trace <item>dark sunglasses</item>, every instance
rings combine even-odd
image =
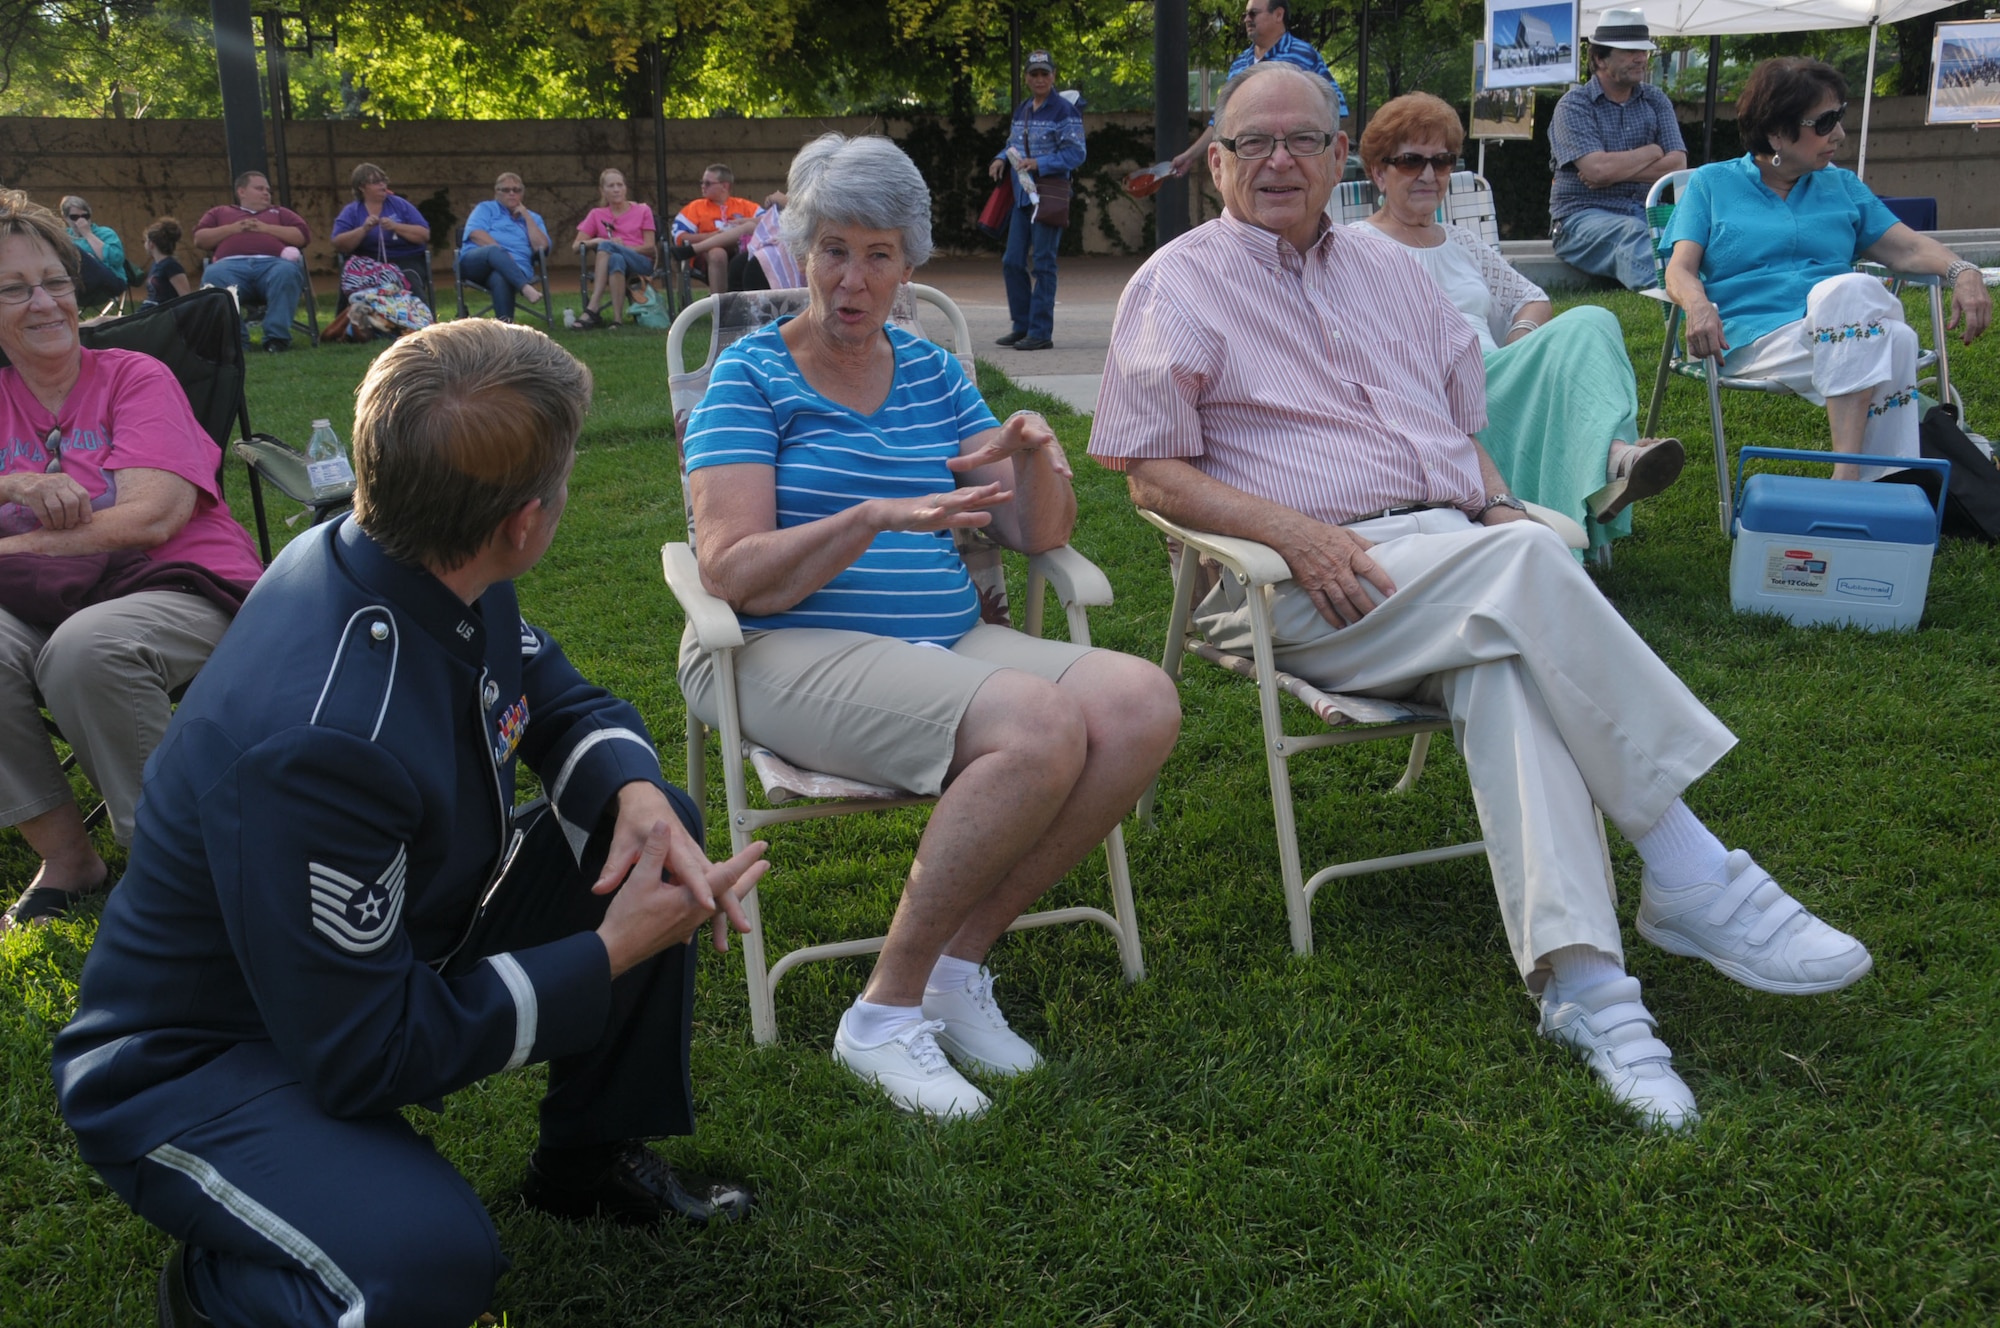
[[[89,220],[92,214],[86,210],[86,211],[64,214],[68,219],[73,221],[80,219]]]
[[[1449,174],[1458,161],[1455,153],[1442,153],[1429,156],[1412,152],[1408,152],[1385,158],[1383,164],[1412,175],[1420,175],[1428,165],[1440,176]]]
[[[1828,135],[1843,121],[1847,106],[1846,102],[1813,119],[1800,121],[1800,127],[1811,129],[1815,134],[1823,137]]]

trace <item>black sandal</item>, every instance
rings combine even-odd
[[[86,898],[103,890],[68,891],[45,885],[29,887],[4,913],[8,929],[58,918],[72,911]]]

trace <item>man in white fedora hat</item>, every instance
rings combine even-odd
[[[1647,189],[1658,178],[1688,165],[1685,147],[1671,100],[1647,81],[1650,55],[1655,49],[1642,10],[1609,9],[1588,41],[1591,78],[1562,96],[1549,127],[1553,176],[1550,208],[1555,256],[1584,272],[1617,278],[1627,289],[1643,289],[1657,284],[1644,206]]]

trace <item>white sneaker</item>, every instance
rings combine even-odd
[[[1663,888],[1648,871],[1642,872],[1642,894],[1636,925],[1641,936],[1671,953],[1704,959],[1743,985],[1771,993],[1797,995],[1830,992],[1849,986],[1872,970],[1872,958],[1863,943],[1816,918],[1786,892],[1744,850],[1729,852],[1722,874],[1726,881],[1710,881],[1679,889]]]
[[[922,1008],[926,1020],[941,1024],[935,1039],[953,1059],[973,1070],[1008,1077],[1034,1069],[1043,1062],[1036,1049],[1013,1031],[992,996],[993,977],[983,965],[959,991],[939,994],[925,991]]]
[[[880,1086],[899,1108],[945,1120],[973,1118],[985,1112],[990,1100],[955,1070],[938,1047],[934,1035],[944,1026],[940,1021],[922,1020],[876,1047],[860,1047],[848,1039],[844,1016],[835,1037],[833,1058],[863,1080]]]
[[[1654,1035],[1656,1021],[1641,1001],[1639,980],[1628,975],[1596,985],[1572,997],[1562,997],[1553,981],[1542,992],[1540,1034],[1575,1049],[1616,1100],[1642,1117],[1647,1124],[1677,1131],[1699,1119],[1693,1094],[1671,1066],[1672,1050]]]

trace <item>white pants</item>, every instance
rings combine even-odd
[[[1919,348],[1917,335],[1907,324],[1901,302],[1877,278],[1851,272],[1817,283],[1809,294],[1806,317],[1781,327],[1726,355],[1723,371],[1731,377],[1775,379],[1815,406],[1824,406],[1828,398],[1865,390],[1871,393],[1862,449],[1866,454],[1914,458],[1919,456],[1918,411],[1914,398]],[[1888,472],[1889,467],[1860,467],[1860,478],[1868,481]]]
[[[1538,989],[1548,953],[1578,943],[1623,958],[1611,882],[1605,878],[1593,803],[1630,839],[1649,831],[1682,791],[1734,745],[1735,739],[1630,629],[1551,531],[1527,521],[1484,528],[1449,508],[1356,525],[1397,590],[1357,623],[1337,630],[1320,617],[1305,594],[1287,582],[1273,598],[1277,665],[1330,690],[1426,700],[1446,707],[1469,776],[1510,947],[1523,976]],[[1197,622],[1217,647],[1248,654],[1252,632],[1243,590],[1226,576],[1198,609]]]

